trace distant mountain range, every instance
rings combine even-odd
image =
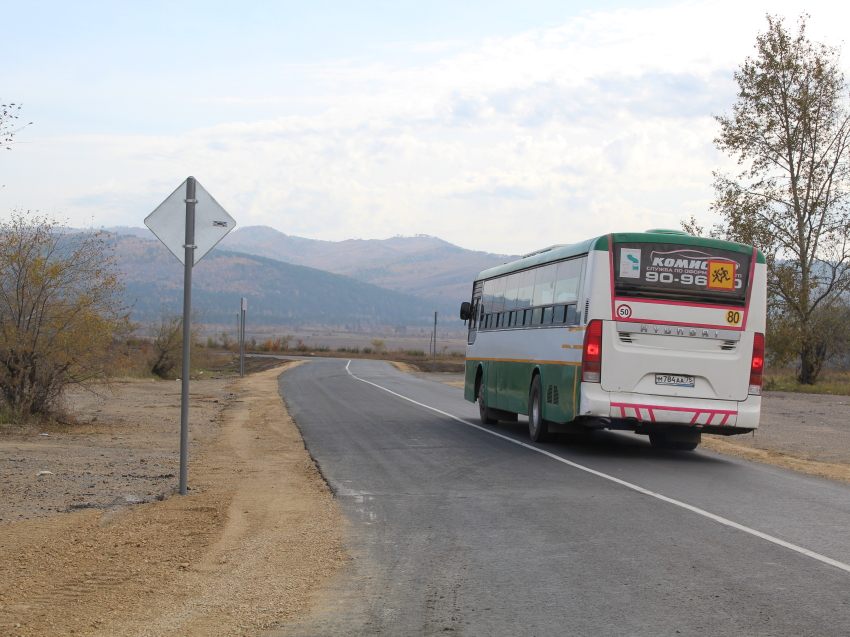
[[[352,330],[365,329],[380,325],[430,325],[435,310],[440,312],[441,324],[458,322],[456,303],[438,299],[426,300],[322,270],[229,250],[213,249],[193,270],[193,306],[203,311],[202,321],[207,324],[232,324],[242,296],[248,298],[250,319],[253,325],[287,325],[308,324],[349,325]],[[115,234],[108,240],[114,247],[119,264],[125,275],[126,293],[134,304],[133,319],[139,321],[155,321],[164,307],[178,312],[182,307],[183,266],[158,240],[138,237],[134,232],[119,235]]]
[[[473,279],[480,271],[513,260],[518,257],[467,250],[432,236],[397,237],[380,240],[347,240],[337,242],[307,239],[285,234],[267,226],[248,226],[235,229],[214,249],[213,254],[228,250],[314,268],[343,275],[390,290],[445,303],[453,308],[469,296]],[[116,227],[104,229],[113,234],[151,239],[155,238],[147,228]]]

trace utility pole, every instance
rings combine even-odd
[[[437,313],[435,310],[434,317],[433,344],[434,357],[433,360],[433,372],[437,373],[436,372],[436,365],[437,343]]]

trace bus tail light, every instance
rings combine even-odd
[[[582,358],[582,382],[595,382],[597,383],[601,381],[602,338],[602,321],[598,319],[594,319],[588,323],[585,333]]]
[[[764,335],[761,333],[754,333],[754,340],[750,376],[748,394],[759,396],[762,394],[762,390],[764,369]]]

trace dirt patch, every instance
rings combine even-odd
[[[177,481],[139,472],[115,488],[128,460],[143,466],[151,462],[175,474],[180,383],[127,383],[117,396],[100,398],[100,420],[72,432],[53,431],[49,437],[31,435],[3,436],[4,452],[16,445],[14,466],[24,466],[28,485],[18,486],[17,472],[4,478],[0,515],[11,522],[0,527],[0,634],[12,636],[94,635],[137,636],[198,636],[239,635],[285,623],[310,609],[311,593],[345,561],[341,540],[342,516],[304,447],[301,437],[277,393],[278,368],[233,382],[203,381],[192,385],[204,393],[194,399],[208,402],[206,410],[193,408],[189,476],[192,496],[169,496]],[[134,507],[115,501],[114,495],[128,490],[154,500]],[[59,514],[56,510],[68,510],[77,497],[90,506],[109,506]],[[57,471],[37,478],[30,469],[48,465]],[[66,495],[53,487],[67,483]]]
[[[754,435],[744,435],[731,437],[713,436],[704,436],[702,445],[706,448],[755,461],[793,469],[814,475],[850,482],[850,397],[790,392],[767,392],[763,397],[760,424]]]
[[[438,359],[436,366],[436,373],[464,373],[466,368],[465,363],[439,361]],[[433,362],[415,362],[411,364],[420,372],[430,373],[434,372],[434,367]]]
[[[390,364],[400,371],[407,373],[417,373],[421,371],[418,368],[410,364],[405,362],[395,361],[390,361]]]
[[[423,373],[423,367],[428,367],[427,372],[433,372],[433,367],[426,364],[415,364],[399,361],[389,361],[395,368],[402,372],[414,374],[419,374]],[[465,368],[461,364],[453,363],[438,363],[438,373],[456,373],[463,372]],[[462,389],[464,388],[464,380],[453,380],[451,381],[442,381],[443,384]],[[461,365],[461,370],[453,369],[441,369],[440,365],[447,366],[452,366]]]
[[[792,469],[813,475],[850,482],[850,464],[820,462],[797,457],[774,450],[766,450],[752,447],[742,443],[733,438],[727,438],[711,435],[704,435],[702,439],[702,447],[718,452],[743,458],[749,460]]]
[[[94,392],[76,391],[68,396],[69,411],[77,416],[78,424],[71,426],[54,425],[46,428],[20,430],[7,427],[0,436],[0,525],[45,517],[81,509],[109,509],[155,501],[171,493],[177,486],[181,383],[173,381],[126,381]],[[205,380],[192,383],[190,395],[190,457],[215,433],[224,407],[235,395],[226,380]]]

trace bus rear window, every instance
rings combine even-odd
[[[739,306],[745,305],[752,255],[718,248],[669,244],[635,243],[614,243],[614,262],[615,292],[617,296],[663,300],[695,302]]]

